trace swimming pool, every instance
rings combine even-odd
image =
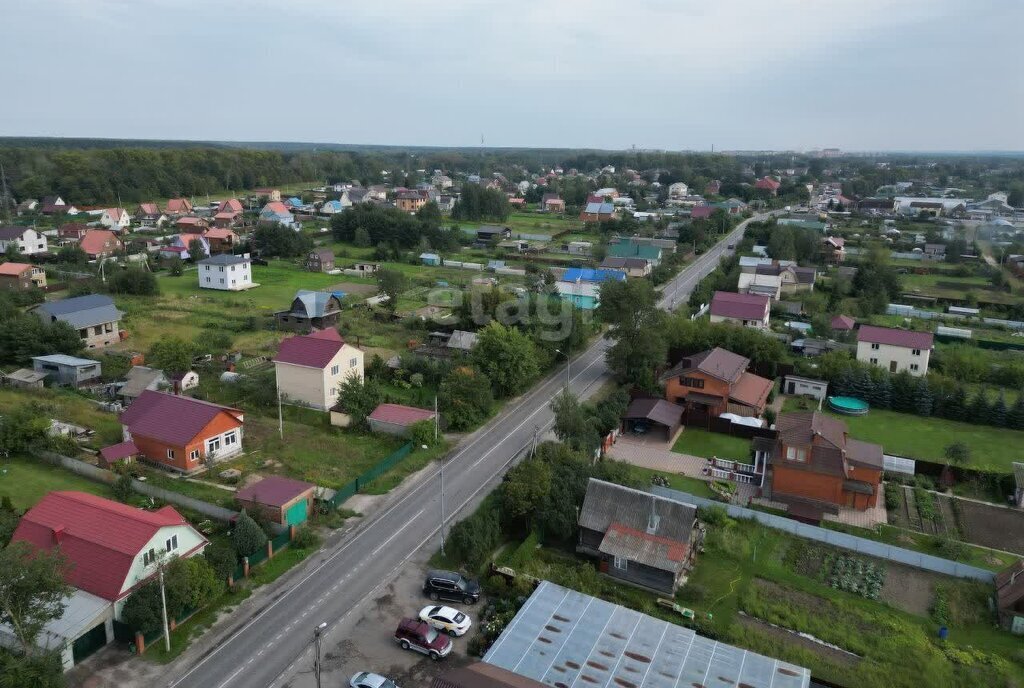
[[[849,415],[864,415],[868,413],[869,409],[869,403],[858,398],[842,396],[829,396],[828,401],[829,407],[839,413]]]

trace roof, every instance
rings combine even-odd
[[[625,257],[609,256],[604,259],[600,265],[601,268],[618,269],[644,269],[649,264],[647,260],[641,258]]]
[[[489,225],[476,227],[476,233],[478,234],[496,235],[503,234],[510,231],[510,228],[501,226]]]
[[[261,214],[268,213],[272,213],[278,215],[291,215],[289,210],[282,202],[274,201],[266,204],[261,211]]]
[[[27,271],[31,270],[33,266],[31,264],[8,262],[0,265],[0,276],[18,276]]]
[[[853,463],[883,471],[884,465],[882,446],[876,444],[865,442],[852,438],[846,438],[846,455],[848,460]]]
[[[619,281],[625,281],[626,275],[622,272],[615,270],[606,270],[586,268],[570,268],[565,271],[561,281],[570,282],[583,281],[590,282]]]
[[[747,320],[762,320],[767,312],[770,300],[767,296],[755,294],[739,294],[731,292],[716,291],[711,301],[710,313],[717,316]]]
[[[207,239],[211,238],[220,239],[228,239],[237,236],[231,229],[225,228],[210,228],[203,234]],[[217,218],[222,215],[226,215],[230,216],[230,214],[218,214]]]
[[[44,313],[61,321],[66,322],[76,329],[120,320],[124,314],[116,308],[112,299],[106,295],[93,294],[45,303],[35,306],[35,311]]]
[[[617,257],[636,257],[649,260],[659,260],[662,254],[662,248],[658,246],[644,243],[637,243],[630,241],[618,241],[620,242],[608,243],[606,250],[608,256]]]
[[[689,629],[543,580],[485,655],[484,661],[551,686],[588,686],[592,688],[688,688],[692,686],[760,688],[809,688],[811,675],[808,669],[706,638]]]
[[[1018,559],[1015,563],[995,574],[995,584],[997,591],[997,608],[1006,609],[1013,607],[1017,601],[1024,597],[1024,559]]]
[[[133,441],[125,441],[100,449],[100,457],[108,466],[117,461],[136,456],[141,453]]]
[[[100,363],[95,360],[76,357],[63,354],[51,354],[53,355],[36,356],[31,359],[58,365],[78,367],[96,365]]]
[[[44,372],[22,368],[6,374],[2,376],[7,379],[25,383],[36,383],[46,378],[47,374]]]
[[[173,508],[169,506],[150,512],[96,496],[74,491],[55,491],[46,495],[22,517],[12,539],[29,543],[40,549],[50,550],[58,543],[70,566],[65,579],[71,585],[108,600],[116,600],[127,583],[127,578],[137,555],[162,527],[188,525],[184,518]]]
[[[397,404],[384,403],[377,406],[372,413],[368,416],[368,420],[404,426],[410,425],[420,421],[434,419],[434,411]]]
[[[664,380],[681,375],[685,372],[692,370],[697,370],[731,384],[737,382],[750,363],[749,359],[722,348],[717,347],[685,358],[662,375],[661,379]]]
[[[31,227],[23,226],[15,226],[9,225],[0,227],[0,240],[10,240],[19,238],[23,236],[25,232],[32,229]]]
[[[440,256],[435,253],[430,253],[424,252],[419,255],[419,259],[430,260],[440,260]]]
[[[120,415],[120,421],[126,426],[133,436],[141,436],[176,446],[183,446],[193,441],[208,424],[221,413],[227,413],[241,425],[242,421],[242,414],[240,410],[188,397],[149,390],[142,392],[132,405]]]
[[[806,446],[811,444],[814,437],[820,437],[836,448],[840,449],[844,448],[846,441],[847,427],[845,423],[828,415],[812,411],[779,414],[776,423],[779,440],[786,445]]]
[[[933,342],[933,334],[928,332],[922,332],[866,325],[862,325],[858,332],[858,342],[876,343],[907,348],[926,350],[932,348]]]
[[[639,490],[591,478],[588,483],[586,495],[579,517],[580,527],[606,534],[599,551],[617,556],[621,556],[663,570],[678,572],[682,567],[685,551],[689,547],[696,510],[695,506],[667,499]],[[609,539],[608,534],[613,530],[614,534]]]
[[[242,255],[237,255],[222,253],[197,261],[201,265],[214,265],[221,266],[236,265],[250,263],[251,260],[248,254]]]
[[[838,315],[833,317],[830,324],[831,329],[845,331],[853,330],[856,324],[856,321],[853,317],[844,315]]]
[[[219,212],[240,212],[244,210],[242,203],[238,199],[232,198],[221,202],[219,209],[218,207]]]
[[[588,202],[585,208],[584,212],[588,214],[611,215],[614,211],[614,206],[612,203],[598,202]]]
[[[274,475],[270,475],[237,491],[235,495],[236,499],[276,507],[281,507],[298,497],[316,488],[315,484]]]
[[[161,382],[166,382],[167,380],[162,370],[144,366],[133,366],[128,372],[126,376],[126,382],[118,391],[119,396],[135,397],[139,396],[142,392]]]
[[[120,241],[114,233],[108,230],[94,229],[89,229],[82,237],[79,243],[79,247],[87,254],[91,255],[95,255],[108,250],[108,245],[112,240],[115,246],[120,244]]]
[[[300,335],[288,338],[281,342],[278,353],[273,359],[274,362],[322,369],[327,366],[344,346],[345,342],[338,332],[334,328],[329,328],[306,335]]]
[[[446,347],[452,349],[457,349],[467,351],[471,350],[476,344],[479,336],[475,333],[461,330],[454,330],[446,343]]]
[[[166,206],[167,212],[189,212],[192,208],[192,204],[188,199],[182,198],[175,199],[171,199],[168,201]]]
[[[737,382],[729,390],[729,399],[750,407],[761,408],[767,403],[767,398],[773,387],[773,381],[748,372],[743,372]]]
[[[622,417],[626,419],[641,419],[648,420],[673,429],[679,426],[684,409],[680,406],[662,399],[642,398],[637,398],[630,403]]]
[[[332,298],[339,298],[333,293],[319,291],[299,290],[293,300],[290,313],[297,313],[295,301],[300,301],[306,317],[310,318],[323,317],[328,311]]]
[[[478,662],[469,666],[449,670],[433,679],[430,688],[549,688],[546,685],[494,665],[482,662]]]

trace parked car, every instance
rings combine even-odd
[[[452,647],[451,638],[440,633],[426,622],[409,618],[403,618],[399,624],[394,636],[396,640],[403,649],[416,651],[427,655],[434,660],[438,660],[450,654]]]
[[[450,607],[433,605],[422,608],[418,618],[436,629],[457,637],[464,635],[472,625],[471,619],[464,613]]]
[[[423,586],[424,593],[432,600],[436,601],[440,600],[457,601],[467,604],[472,604],[478,601],[480,594],[480,585],[475,581],[467,579],[455,572],[435,570],[428,573]]]
[[[350,688],[400,688],[391,680],[378,674],[367,672],[359,672],[350,679]]]

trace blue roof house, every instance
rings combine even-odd
[[[562,281],[567,282],[583,282],[600,283],[606,281],[626,281],[626,273],[616,270],[611,270],[584,268],[570,268],[563,274]]]
[[[440,266],[442,263],[441,257],[437,254],[433,253],[421,253],[419,257],[423,265],[432,266]]]
[[[599,294],[600,288],[598,284],[590,282],[573,282],[559,281],[555,284],[560,300],[567,301],[577,308],[584,310],[594,310],[599,304]]]

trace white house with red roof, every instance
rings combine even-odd
[[[278,391],[285,401],[327,411],[339,402],[339,385],[354,374],[363,380],[364,372],[364,354],[360,349],[347,343],[335,329],[324,329],[310,334],[291,337],[282,341],[278,353],[273,359]]]
[[[762,329],[768,329],[770,320],[770,297],[758,294],[743,294],[721,291],[715,291],[710,307],[710,320],[714,323],[726,322],[747,327]]]
[[[885,368],[891,373],[896,373],[906,371],[915,376],[927,375],[930,355],[933,345],[933,337],[932,333],[866,325],[862,325],[858,331],[856,357],[858,361]]]
[[[209,542],[170,505],[151,512],[93,495],[75,491],[56,491],[48,494],[23,515],[11,542],[25,542],[39,550],[59,549],[69,564],[65,576],[66,582],[75,589],[61,618],[49,623],[40,640],[42,646],[60,650],[66,670],[82,659],[82,653],[114,640],[112,620],[119,619],[125,602],[132,592],[157,574],[157,561],[168,556],[191,557],[200,554]]]
[[[105,227],[115,232],[121,232],[127,229],[130,225],[131,218],[127,210],[120,208],[109,208],[104,210],[100,216],[100,224]]]

